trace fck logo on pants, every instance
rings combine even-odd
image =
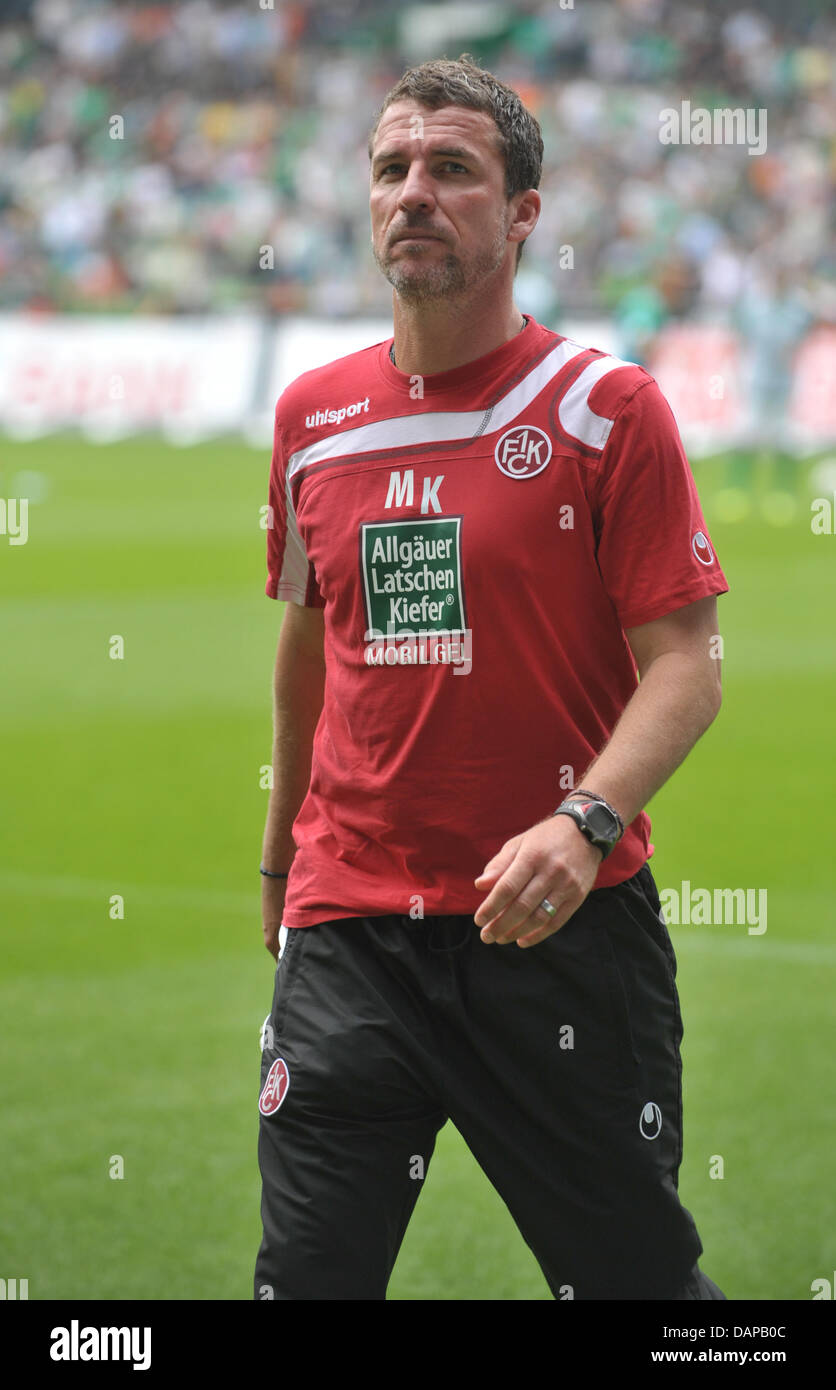
[[[275,1113],[281,1105],[286,1096],[289,1086],[289,1071],[286,1063],[282,1058],[278,1058],[272,1063],[259,1098],[259,1103],[258,1107],[261,1114],[268,1117]]]

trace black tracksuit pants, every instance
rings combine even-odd
[[[534,948],[484,944],[471,916],[348,918],[290,931],[279,964],[262,1058],[259,1150],[264,1234],[255,1271],[255,1299],[382,1299],[441,1127],[449,1117],[506,1203],[557,1299],[703,1299],[724,1297],[695,1267],[702,1248],[692,1217],[679,1203],[677,1179],[682,1150],[680,1018],[673,951],[648,865],[615,888],[594,891],[564,927]]]

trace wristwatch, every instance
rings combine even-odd
[[[604,860],[611,853],[623,833],[624,827],[618,815],[602,800],[583,797],[578,799],[564,801],[552,814],[557,815],[568,815],[574,820],[582,834],[589,840],[591,844],[600,850]]]

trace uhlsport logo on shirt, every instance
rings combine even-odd
[[[714,561],[714,555],[709,542],[707,538],[703,532],[698,530],[694,535],[692,541],[692,549],[696,559],[706,566],[710,566]]]
[[[277,1058],[271,1065],[259,1098],[259,1110],[262,1115],[268,1117],[275,1113],[281,1105],[286,1096],[289,1086],[289,1072],[286,1062],[281,1058]]]
[[[341,424],[344,419],[353,417],[359,414],[369,412],[370,399],[368,396],[363,400],[355,402],[336,408],[326,407],[317,409],[313,414],[306,415],[305,422],[307,428],[312,429],[328,424]]]
[[[495,460],[499,468],[506,476],[516,479],[527,479],[535,476],[545,469],[552,455],[552,445],[549,436],[542,430],[534,426],[522,425],[506,431],[497,442],[495,450]]]

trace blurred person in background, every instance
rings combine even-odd
[[[796,517],[801,501],[801,469],[789,422],[796,354],[815,317],[803,284],[799,282],[797,266],[777,258],[752,265],[748,281],[738,301],[735,319],[743,338],[748,417],[745,446],[732,449],[727,483],[714,499],[720,517],[725,520],[743,520],[753,508],[756,489],[756,474],[760,470],[760,505],[764,518],[775,525],[788,524]]]

